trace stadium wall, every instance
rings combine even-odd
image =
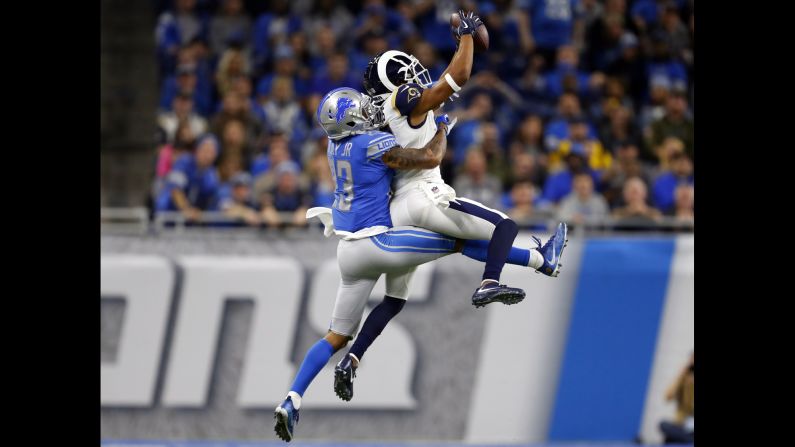
[[[478,443],[525,443],[572,440],[628,441],[640,434],[646,442],[660,442],[656,427],[660,419],[674,414],[672,406],[663,402],[663,391],[686,361],[693,344],[694,239],[691,235],[672,237],[630,237],[571,238],[561,276],[555,279],[507,265],[503,280],[526,290],[529,297],[519,305],[473,309],[468,300],[481,274],[480,264],[457,254],[419,268],[410,301],[368,352],[357,378],[355,399],[347,404],[332,394],[330,366],[320,374],[306,394],[298,434],[301,440],[408,441],[412,440]],[[157,439],[272,440],[272,409],[282,398],[304,353],[327,327],[338,280],[335,258],[336,241],[313,234],[256,237],[225,234],[151,237],[101,236],[101,433],[104,440]],[[373,305],[384,295],[381,282],[371,296]],[[519,234],[519,245],[530,246],[530,235]]]

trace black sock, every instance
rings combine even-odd
[[[499,281],[501,273],[511,249],[513,243],[518,233],[518,227],[514,221],[510,219],[502,219],[496,226],[488,246],[487,253],[486,265],[483,276],[484,280],[489,279]]]
[[[383,301],[376,306],[368,316],[363,325],[361,330],[357,336],[355,341],[349,352],[361,361],[364,353],[380,334],[392,318],[402,310],[406,300],[387,296],[385,296]]]

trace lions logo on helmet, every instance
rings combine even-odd
[[[370,97],[348,87],[343,87],[330,91],[320,102],[316,116],[318,122],[331,140],[337,140],[351,135],[363,133],[380,127],[384,123],[383,110],[375,105]]]
[[[395,90],[401,85],[407,83],[415,83],[428,88],[432,83],[428,70],[424,67],[416,57],[397,50],[389,50],[371,59],[365,72],[363,82],[365,90],[379,105]]]

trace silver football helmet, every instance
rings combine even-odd
[[[344,87],[330,91],[321,101],[317,111],[317,120],[331,140],[337,140],[351,135],[363,133],[381,127],[385,121],[382,108],[375,105],[370,97],[352,88]]]

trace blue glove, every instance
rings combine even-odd
[[[479,16],[475,15],[474,12],[465,13],[463,10],[459,10],[460,24],[456,30],[456,34],[458,38],[466,34],[471,34],[475,32],[476,28],[482,24],[482,21]]]
[[[439,123],[443,123],[447,126],[446,129],[446,135],[450,135],[449,134],[451,130],[457,122],[457,117],[451,120],[447,114],[443,114],[435,117],[435,122],[438,128]]]

